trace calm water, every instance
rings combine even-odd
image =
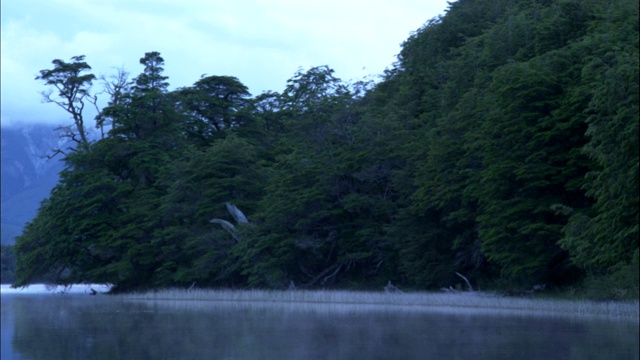
[[[379,306],[303,304],[233,303],[202,301],[167,301],[149,302],[125,300],[104,295],[90,296],[83,294],[2,294],[2,359],[319,359],[638,359],[638,322],[502,315],[456,314]]]

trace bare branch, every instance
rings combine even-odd
[[[391,281],[388,281],[388,284],[384,287],[385,293],[394,293],[399,294],[403,293],[402,291],[391,283]]]
[[[466,283],[470,292],[472,292],[474,291],[472,286],[468,279],[460,273],[456,272],[455,274],[463,279]]]
[[[248,220],[242,212],[234,205],[226,201],[225,205],[227,209],[232,216],[239,225],[249,224]],[[225,220],[219,219],[213,219],[208,222],[220,224],[227,232],[229,232],[236,241],[240,241],[237,235],[235,226],[229,222]]]
[[[236,223],[241,224],[249,224],[249,222],[245,215],[233,204],[226,202],[225,205],[227,209],[236,222]]]
[[[343,265],[340,263],[336,263],[329,267],[324,270],[314,277],[309,283],[305,284],[305,286],[312,286],[319,281],[321,284],[325,284],[329,280],[337,276]]]
[[[126,95],[130,89],[131,83],[128,78],[130,74],[121,67],[116,69],[116,73],[109,76],[108,79],[104,74],[100,78],[104,90],[110,97],[107,108],[102,111],[99,111],[96,120],[96,126],[103,129],[105,125],[111,125],[112,128],[116,127],[115,120],[113,114],[113,109],[121,106]]]
[[[45,158],[48,160],[50,160],[61,154],[61,155],[66,156],[67,154],[65,151],[59,148],[53,148],[55,149],[51,149],[51,153],[49,154],[45,154],[44,156],[40,156]]]
[[[225,220],[219,219],[213,219],[208,222],[212,223],[216,223],[221,225],[223,229],[227,231],[237,242],[241,240],[237,237],[236,230],[233,224]]]

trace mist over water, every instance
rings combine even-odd
[[[2,294],[2,359],[12,359],[325,359],[507,359],[583,359],[587,358],[638,359],[638,322],[616,320],[542,317],[538,316],[499,316],[486,314],[414,311],[407,307],[396,307],[350,304],[290,304],[262,302],[246,302],[170,300],[162,301],[134,300],[105,295],[91,296],[84,294]]]

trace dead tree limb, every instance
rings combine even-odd
[[[471,284],[467,278],[461,274],[457,272],[455,274],[463,279],[467,285],[468,286],[468,290],[469,292],[473,292],[474,290]]]
[[[244,214],[233,204],[226,202],[225,205],[231,216],[233,217],[237,224],[242,225],[249,224],[249,222]],[[221,219],[216,218],[209,221],[211,223],[216,223],[222,226],[222,228],[228,232],[238,243],[240,240],[237,235],[236,229],[234,225],[228,221]]]
[[[236,207],[237,206],[226,201],[225,205],[228,211],[234,219],[235,220],[237,224],[249,224],[249,222],[245,215]]]
[[[403,293],[402,291],[391,283],[391,281],[388,281],[388,284],[384,287],[385,293]]]
[[[236,230],[234,225],[229,222],[225,220],[219,219],[213,219],[209,221],[211,222],[209,223],[216,223],[221,225],[223,229],[227,231],[236,241],[240,241],[236,233]]]
[[[328,280],[336,276],[341,269],[343,264],[337,263],[327,268],[314,277],[309,283],[305,284],[306,287],[310,287],[319,281],[321,284],[325,284]]]
[[[326,276],[322,279],[320,283],[324,285],[328,280],[334,278],[342,268],[343,264],[340,264],[335,270],[334,272]]]

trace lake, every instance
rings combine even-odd
[[[433,306],[411,303],[394,305],[348,300],[349,294],[343,294],[340,301],[332,302],[314,300],[284,301],[271,293],[257,298],[253,292],[245,297],[212,300],[193,295],[175,300],[163,294],[153,297],[88,295],[86,288],[61,294],[55,291],[10,292],[3,286],[2,299],[2,359],[517,359],[638,359],[638,320],[624,317],[569,315],[558,312],[543,312],[519,311],[518,306],[507,312],[492,309],[463,306]]]

